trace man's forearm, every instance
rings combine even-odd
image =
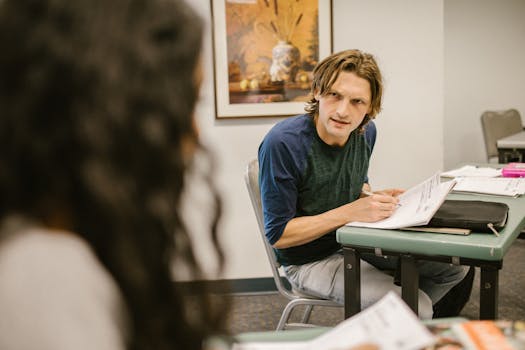
[[[312,241],[342,226],[347,223],[346,219],[346,215],[343,215],[345,205],[318,215],[298,217],[294,218],[288,222],[281,237],[273,246],[280,249],[301,245]]]
[[[375,222],[386,218],[392,215],[397,206],[398,200],[396,197],[403,190],[393,189],[362,197],[352,202],[333,209],[318,215],[292,218],[287,224],[282,235],[279,239],[273,246],[280,249],[301,245],[312,241],[352,221]]]

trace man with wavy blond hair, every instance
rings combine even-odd
[[[286,119],[276,124],[265,137],[259,149],[260,183],[266,235],[273,247],[290,283],[298,290],[304,293],[333,300],[342,304],[344,300],[344,280],[343,257],[340,244],[335,240],[335,229],[351,221],[375,222],[391,216],[395,210],[401,189],[391,189],[372,192],[368,180],[368,168],[376,136],[376,128],[372,120],[380,112],[383,89],[381,72],[374,57],[359,50],[346,50],[332,55],[320,62],[314,69],[311,90],[311,97],[305,109],[307,113]],[[420,275],[419,306],[420,318],[431,318],[433,313],[432,305],[437,303],[447,292],[466,276],[465,267],[433,262],[417,262]],[[363,254],[361,266],[362,307],[366,307],[379,299],[390,290],[400,293],[400,287],[394,284],[391,272],[397,268],[397,257],[379,257]]]

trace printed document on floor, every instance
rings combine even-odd
[[[413,312],[396,293],[391,291],[373,305],[341,323],[332,329],[312,340],[299,342],[257,342],[235,343],[232,350],[348,350],[361,348],[383,350],[411,350],[422,349],[435,343],[436,338],[421,322]]]

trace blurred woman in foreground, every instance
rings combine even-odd
[[[200,146],[193,116],[199,92],[200,76],[199,60],[203,27],[201,20],[182,0],[1,0],[0,8],[0,179],[0,349],[202,349],[203,340],[216,333],[222,333],[224,311],[209,301],[205,290],[193,291],[190,298],[173,283],[172,262],[189,271],[193,279],[202,279],[202,270],[194,256],[188,232],[181,216],[181,199],[185,186],[184,176]],[[205,173],[215,204],[209,231],[221,266],[224,259],[216,238],[221,201]]]

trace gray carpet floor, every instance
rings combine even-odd
[[[275,330],[282,311],[288,300],[276,292],[269,293],[243,294],[236,294],[232,296],[232,307],[228,321],[230,330],[234,334],[255,331]],[[499,276],[499,302],[498,315],[500,319],[515,320],[525,320],[525,239],[519,239],[513,245],[505,257],[503,266]],[[334,326],[343,320],[343,310],[338,308],[326,308],[318,307],[313,310],[311,318],[312,323],[323,326]],[[477,319],[479,311],[479,269],[476,269],[476,273],[473,290],[469,301],[459,316],[469,319]],[[292,316],[292,321],[298,322],[303,310],[299,308]]]

